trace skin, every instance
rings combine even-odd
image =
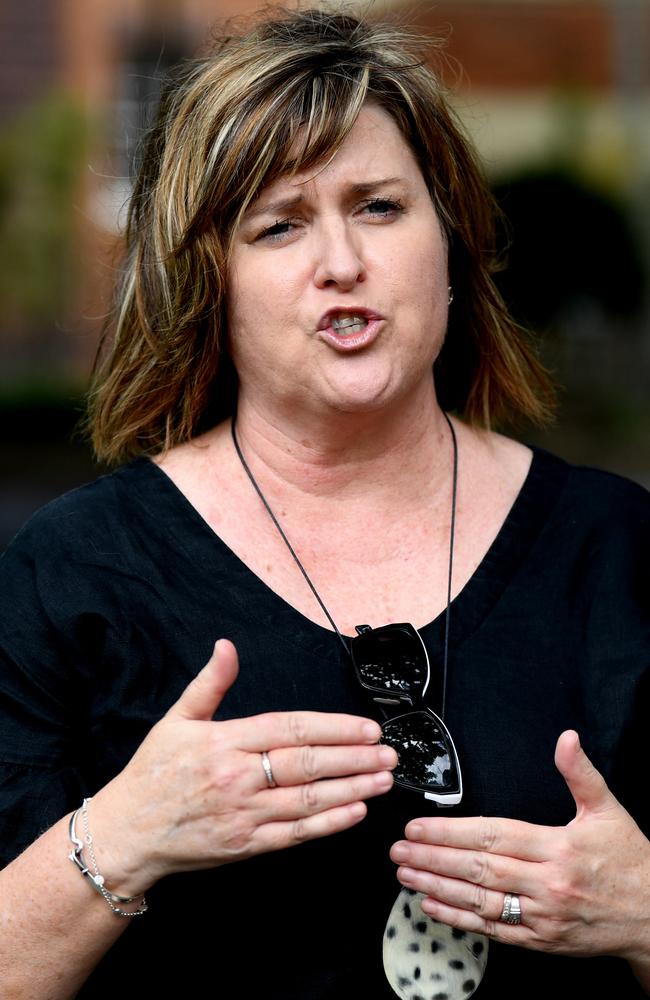
[[[566,827],[545,827],[507,819],[483,817],[448,819],[442,817],[415,819],[405,827],[406,839],[393,845],[390,856],[399,866],[396,874],[403,885],[427,894],[421,909],[436,919],[465,930],[479,932],[503,942],[542,951],[572,955],[617,955],[628,960],[647,993],[650,988],[650,916],[647,903],[650,893],[648,841],[630,815],[614,797],[581,748],[577,732],[566,731],[559,739],[554,760],[575,801],[576,816]],[[513,927],[499,921],[506,891],[520,894],[522,924]]]
[[[430,367],[443,342],[447,317],[447,257],[444,237],[416,161],[390,117],[368,105],[341,151],[317,173],[283,180],[265,190],[235,237],[229,296],[230,340],[241,383],[238,419],[239,437],[274,506],[292,513],[291,533],[327,593],[346,592],[344,605],[332,607],[345,632],[366,619],[369,592],[378,618],[425,623],[441,610],[449,515],[450,452],[448,430],[436,401]],[[146,738],[125,769],[94,795],[88,813],[99,867],[112,891],[125,895],[143,892],[167,874],[231,863],[350,828],[366,815],[365,800],[391,788],[395,753],[377,745],[378,723],[348,715],[292,711],[216,723],[212,717],[238,674],[236,649],[221,639],[208,663]],[[565,733],[557,761],[580,802],[574,830],[546,832],[504,820],[426,818],[408,825],[405,842],[408,866],[430,896],[429,913],[442,905],[451,922],[473,921],[496,936],[536,947],[559,896],[566,900],[563,936],[541,946],[592,953],[619,949],[618,920],[585,926],[590,913],[611,914],[626,905],[633,948],[640,953],[646,942],[632,914],[642,908],[650,862],[647,844],[615,808],[609,823],[574,778]],[[0,873],[0,981],[12,1000],[69,1000],[125,927],[68,861],[67,816]],[[226,543],[302,613],[313,614],[302,590],[293,590],[296,574],[233,455],[227,424],[159,458],[160,465]],[[466,582],[500,526],[528,471],[529,451],[494,435],[481,435],[456,423],[464,468],[459,493],[455,592]],[[351,305],[371,307],[383,317],[372,344],[344,353],[319,335],[319,319],[328,309]],[[584,857],[606,860],[614,848],[619,863],[607,869],[636,872],[637,888],[618,896],[615,885],[598,886]],[[495,924],[504,892],[520,889],[525,917],[521,929]],[[267,749],[278,788],[268,788],[259,755]],[[336,514],[336,531],[322,515],[324,502]],[[359,183],[384,181],[360,195]],[[290,211],[274,204],[292,198]],[[368,533],[377,541],[368,553]]]
[[[139,748],[125,772],[100,793],[104,810],[94,809],[95,840],[103,845],[120,842],[114,861],[124,882],[141,893],[166,874],[217,866],[333,833],[353,825],[366,815],[363,800],[390,789],[395,756],[376,744],[380,730],[375,722],[351,716],[307,712],[273,713],[223,722],[210,721],[228,688],[235,682],[238,671],[237,651],[228,640],[219,640],[211,660]],[[260,759],[261,751],[268,750],[278,789],[269,789]],[[144,791],[153,776],[165,789],[165,796],[151,802]],[[111,805],[128,806],[125,783],[133,803],[118,827]],[[130,836],[130,851],[125,851],[126,836],[118,841],[116,829],[125,835],[130,824],[138,824],[138,837]],[[105,846],[102,861],[110,868],[113,859]],[[110,814],[110,828],[102,825],[104,811]]]
[[[367,814],[364,800],[391,788],[395,753],[376,744],[380,731],[377,722],[353,716],[302,712],[269,714],[224,722],[211,721],[227,689],[235,682],[238,671],[237,653],[230,642],[220,639],[210,660],[162,719],[152,729],[126,768],[92,798],[88,811],[99,868],[111,890],[125,896],[144,892],[165,874],[219,866],[344,830],[359,822]],[[68,820],[66,816],[0,873],[0,980],[10,1000],[70,1000],[103,955],[125,929],[129,921],[116,917],[68,861]],[[267,747],[279,788],[268,789],[259,753]],[[84,927],[84,934],[70,934],[71,926]]]
[[[254,435],[268,435],[258,452],[269,454],[269,432],[257,430],[262,423],[275,429],[299,419],[301,428],[316,424],[320,433],[338,433],[337,417],[403,410],[405,398],[429,385],[431,365],[442,343],[446,313],[447,262],[445,241],[418,165],[392,122],[379,108],[366,107],[350,139],[330,164],[315,176],[283,179],[266,190],[239,232],[233,257],[230,305],[231,346],[242,384],[239,421],[254,448]],[[531,949],[575,955],[611,954],[628,958],[647,989],[650,983],[646,965],[650,951],[650,850],[647,838],[610,792],[582,751],[576,733],[566,732],[557,741],[556,763],[575,799],[577,817],[565,828],[545,828],[499,818],[450,819],[425,817],[412,822],[391,852],[402,884],[427,894],[423,910],[441,921]],[[315,332],[328,288],[335,306],[349,301],[374,307],[388,318],[379,341],[355,357],[337,355]],[[352,183],[359,175],[362,161],[366,178],[398,177],[372,194],[400,203],[400,211],[383,212],[354,197]],[[524,923],[515,927],[499,922],[506,891],[520,893]],[[279,216],[277,205],[300,198]],[[269,292],[261,299],[260,284]]]
[[[413,155],[392,120],[381,109],[370,106],[361,113],[352,133],[332,161],[319,172],[281,179],[266,189],[247,215],[235,239],[229,277],[229,324],[231,349],[242,386],[237,419],[244,425],[251,407],[268,423],[297,425],[303,434],[313,426],[320,436],[336,432],[336,416],[346,419],[348,428],[397,410],[409,394],[430,394],[431,366],[441,347],[446,329],[448,288],[446,243],[423,178]],[[367,349],[341,354],[329,345],[318,329],[319,318],[334,307],[353,310],[356,305],[369,308],[382,315],[379,338]]]

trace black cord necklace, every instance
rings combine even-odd
[[[455,530],[458,468],[458,448],[456,435],[452,422],[443,410],[443,415],[450,429],[453,451],[452,498],[450,524],[447,599],[445,613],[443,668],[442,710],[440,714],[444,719],[446,700],[449,633]],[[348,645],[316,589],[262,491],[244,457],[236,433],[236,414],[231,421],[231,432],[234,446],[239,459],[251,483],[318,603],[331,625],[349,657],[350,653]]]

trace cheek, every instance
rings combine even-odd
[[[288,265],[281,267],[262,260],[256,267],[247,266],[243,273],[235,273],[231,282],[232,292],[229,297],[228,320],[231,329],[239,329],[263,321],[269,331],[274,324],[283,325],[290,319],[295,293],[294,268]]]
[[[234,275],[231,278],[227,307],[227,324],[229,348],[231,357],[241,376],[246,369],[249,356],[259,352],[261,344],[257,335],[261,326],[261,318],[259,314],[259,298],[251,294],[251,290],[245,276],[240,278]]]
[[[420,240],[415,251],[402,258],[402,267],[394,275],[393,287],[394,293],[401,305],[401,314],[403,318],[402,332],[411,344],[408,353],[412,365],[416,367],[432,365],[440,350],[446,333],[448,310],[448,284],[446,247],[435,239]]]
[[[263,263],[258,266],[245,268],[232,273],[227,307],[228,341],[231,356],[241,379],[256,379],[263,372],[268,372],[281,368],[282,360],[286,360],[300,345],[295,333],[296,321],[296,292],[291,267],[270,267]]]
[[[269,305],[266,294],[260,294],[260,290],[265,287],[262,279],[257,283],[248,269],[242,274],[234,273],[231,277],[227,313],[228,333],[232,356],[235,361],[257,340],[264,322],[265,312],[268,318],[268,309]]]
[[[421,288],[437,287],[441,284],[447,285],[447,272],[448,256],[446,242],[434,217],[408,231],[392,249],[391,258],[391,269],[395,275],[419,292]]]
[[[418,275],[421,281],[425,281],[437,288],[442,284],[447,285],[448,262],[447,244],[437,223],[422,238],[417,256],[419,263]]]
[[[412,316],[417,315],[423,322],[434,323],[446,316],[448,295],[447,258],[445,246],[436,241],[428,240],[420,240],[415,247],[412,243],[404,252],[395,254],[388,270],[387,283],[396,299]]]

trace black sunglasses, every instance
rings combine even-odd
[[[429,660],[422,638],[411,623],[388,624],[373,630],[369,625],[356,626],[357,636],[350,640],[350,651],[358,680],[387,717],[390,707],[409,707],[409,711],[386,719],[382,724],[381,742],[394,747],[400,759],[393,773],[395,783],[404,788],[420,793],[440,806],[454,806],[462,799],[462,778],[457,755],[452,739],[442,719],[423,703],[431,675]]]

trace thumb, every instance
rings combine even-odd
[[[166,714],[166,718],[209,721],[219,706],[224,696],[238,676],[238,657],[235,647],[229,640],[221,639],[216,642],[212,655],[207,663],[185,689],[178,700],[171,707]]]
[[[597,812],[609,809],[618,802],[609,790],[605,780],[582,750],[577,732],[568,730],[561,734],[556,745],[555,758],[555,765],[566,782],[576,804],[578,818],[585,812]]]

